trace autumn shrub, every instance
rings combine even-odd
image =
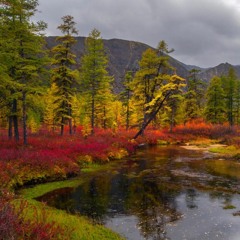
[[[49,214],[43,208],[40,212],[36,207],[32,206],[25,200],[18,200],[18,203],[13,204],[14,198],[14,194],[6,190],[2,189],[0,193],[0,239],[6,240],[19,239],[31,240],[34,239],[39,240],[62,239],[68,239],[73,229],[65,229],[61,227],[54,222],[53,221],[49,222]],[[34,218],[28,218],[29,211],[34,214]]]
[[[196,121],[198,122],[191,121],[193,122],[189,122],[184,125],[179,125],[174,128],[174,134],[184,134],[191,135],[197,137],[203,137],[210,138],[214,139],[221,138],[227,135],[231,135],[237,133],[237,131],[235,127],[231,127],[227,124],[215,124],[207,123],[203,121]]]

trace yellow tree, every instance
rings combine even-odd
[[[138,136],[143,134],[145,129],[152,121],[156,117],[158,113],[163,107],[165,103],[171,95],[175,94],[183,85],[184,79],[183,79],[175,74],[171,75],[169,73],[172,69],[168,61],[169,57],[166,55],[170,52],[167,45],[164,41],[161,41],[157,49],[158,50],[148,49],[143,53],[142,58],[139,63],[140,67],[135,76],[132,82],[133,87],[133,96],[138,105],[142,110],[143,116],[140,129],[134,137],[136,139]]]
[[[58,107],[58,105],[57,101],[58,97],[57,95],[58,89],[55,83],[53,83],[49,89],[48,89],[46,94],[44,97],[45,108],[44,117],[44,122],[48,127],[48,128],[53,130],[54,132],[57,124],[58,124],[57,115],[56,111]]]

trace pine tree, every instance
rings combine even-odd
[[[207,120],[208,121],[212,123],[222,123],[226,120],[225,116],[226,110],[224,95],[224,90],[223,90],[221,78],[220,78],[216,76],[211,79],[210,84],[207,90],[206,97],[207,99],[205,111],[205,116]]]
[[[110,82],[111,84],[112,78],[108,74],[107,70],[108,59],[105,53],[103,41],[101,37],[101,33],[97,29],[93,29],[87,38],[85,42],[85,53],[81,60],[81,67],[80,71],[83,88],[86,95],[86,99],[89,99],[90,116],[91,126],[91,134],[94,134],[94,130],[96,123],[96,118],[97,114],[96,110],[98,104],[98,108],[102,104],[103,108],[99,108],[105,117],[106,115],[106,100],[111,98],[111,90],[110,92],[111,87]]]
[[[190,121],[195,119],[199,117],[200,115],[200,111],[199,106],[197,100],[197,93],[193,90],[188,90],[184,95],[184,106],[185,118],[184,122]]]
[[[240,80],[238,79],[237,78],[236,85],[236,89],[235,87],[236,92],[235,97],[234,115],[234,119],[236,124],[239,124],[240,122]]]
[[[57,110],[57,114],[61,122],[61,135],[63,135],[65,122],[67,121],[69,125],[69,133],[72,134],[72,105],[71,101],[74,94],[74,87],[76,84],[78,77],[78,71],[72,69],[75,64],[76,66],[76,56],[73,54],[72,47],[76,42],[76,41],[73,35],[78,33],[75,27],[75,23],[72,16],[67,15],[67,16],[62,17],[63,23],[58,27],[64,35],[64,36],[57,37],[56,41],[60,43],[52,48],[53,58],[52,63],[53,67],[52,72],[52,82],[56,85],[58,89],[57,93],[56,93],[58,97],[56,101],[58,104]]]
[[[206,83],[202,80],[198,78],[198,73],[201,71],[197,69],[193,69],[189,71],[189,74],[187,84],[187,90],[190,91],[194,91],[196,94],[196,103],[200,112],[202,111],[203,106],[205,102],[204,101],[204,97],[206,90]],[[200,113],[199,114],[200,116]]]
[[[233,68],[230,68],[227,76],[224,76],[220,79],[222,80],[222,84],[225,95],[226,106],[227,114],[227,118],[230,125],[231,126],[233,126],[234,122],[234,115],[236,98],[237,91],[236,93],[237,81],[237,77],[235,72]]]

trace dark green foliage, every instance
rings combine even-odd
[[[222,87],[222,83],[220,78],[215,76],[210,82],[210,84],[207,90],[207,95],[206,93],[207,100],[206,104],[205,113],[206,120],[212,123],[222,123],[225,121],[225,117],[226,109],[224,97],[224,91]]]
[[[56,96],[58,96],[56,102],[58,106],[56,110],[56,114],[61,122],[61,135],[63,135],[65,122],[68,121],[69,125],[69,133],[72,134],[72,105],[71,103],[73,94],[75,93],[74,87],[78,78],[78,72],[75,70],[73,70],[73,67],[76,63],[75,59],[76,57],[72,51],[72,47],[76,42],[76,41],[72,34],[77,34],[77,30],[75,28],[75,23],[72,16],[67,15],[62,18],[63,22],[58,28],[61,30],[64,36],[57,37],[56,41],[60,43],[52,49],[53,56],[52,63],[53,68],[52,71],[52,81],[57,87]]]
[[[81,60],[81,67],[80,71],[82,84],[84,92],[86,96],[87,102],[87,112],[90,112],[91,126],[91,133],[93,134],[96,123],[97,113],[96,111],[98,107],[98,112],[102,113],[104,120],[106,117],[106,103],[112,98],[110,83],[112,79],[108,74],[107,69],[108,59],[105,53],[104,48],[103,41],[100,35],[101,34],[97,29],[93,29],[86,40],[85,45],[85,53]]]
[[[19,99],[21,102],[21,111],[23,122],[23,139],[25,144],[27,144],[27,107],[28,95],[37,92],[41,83],[39,76],[43,73],[43,67],[46,62],[43,53],[43,47],[44,41],[41,32],[46,28],[46,24],[44,22],[32,23],[29,18],[35,14],[38,4],[38,0],[33,0],[11,1],[1,1],[1,12],[0,16],[1,20],[0,31],[0,46],[1,50],[0,59],[4,66],[6,76],[5,80],[7,95],[8,95],[7,104],[9,107],[8,119],[9,117],[9,137],[12,137],[12,128],[14,125],[15,139],[19,139],[18,127],[19,107]]]

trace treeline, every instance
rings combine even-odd
[[[168,56],[171,52],[165,42],[161,40],[156,50],[148,49],[143,53],[138,69],[126,68],[124,79],[124,91],[118,95],[114,95],[112,91],[113,78],[107,71],[108,61],[100,31],[93,29],[85,40],[85,50],[80,62],[80,68],[77,68],[76,57],[72,49],[76,42],[74,36],[78,34],[73,17],[68,15],[63,17],[58,29],[62,31],[62,36],[56,37],[56,45],[48,52],[45,47],[44,34],[47,24],[43,22],[33,23],[30,18],[37,12],[38,0],[9,0],[0,2],[0,123],[1,127],[8,129],[9,138],[19,139],[19,129],[22,129],[24,143],[27,144],[27,131],[36,132],[43,125],[54,131],[59,131],[63,136],[66,125],[70,135],[74,133],[77,126],[82,125],[82,133],[86,136],[94,133],[95,127],[116,129],[120,127],[128,128],[135,127],[140,128],[135,138],[142,134],[149,124],[156,128],[165,127],[173,128],[175,124],[183,123],[200,118],[213,123],[223,123],[228,121],[230,125],[239,124],[240,92],[240,84],[233,70],[230,70],[228,76],[214,77],[211,81],[209,86],[198,78],[198,71],[194,69],[189,72],[189,77],[185,80],[175,74],[175,70],[169,65]]]

